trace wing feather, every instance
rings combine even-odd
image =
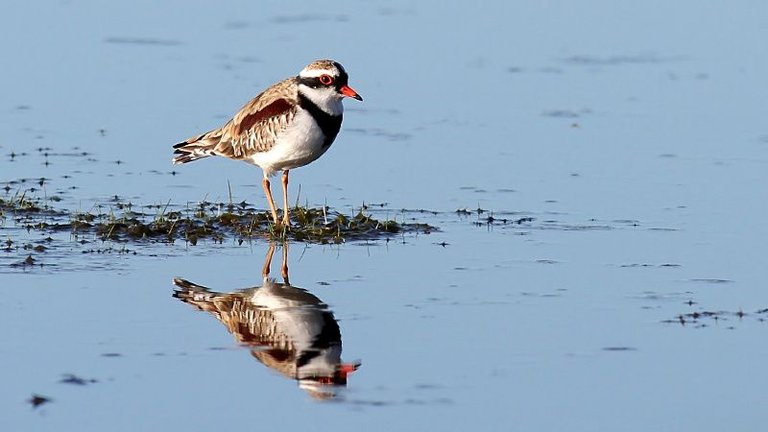
[[[291,78],[280,82],[276,84],[257,96],[242,108],[226,125],[221,128],[221,138],[214,151],[223,156],[238,159],[246,158],[255,152],[262,152],[270,150],[274,145],[278,134],[284,130],[296,114],[297,96],[295,89],[295,79]]]

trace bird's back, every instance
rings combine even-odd
[[[173,160],[175,164],[185,163],[209,156],[220,156],[237,160],[249,160],[255,154],[271,150],[275,144],[280,133],[284,131],[295,117],[298,107],[298,95],[295,78],[288,78],[271,86],[247,103],[223,126],[203,134],[194,136],[174,146],[175,150]]]

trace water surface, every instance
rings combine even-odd
[[[127,200],[139,206],[222,201],[247,201],[264,207],[258,168],[216,158],[180,167],[170,165],[171,144],[219,125],[265,85],[297,72],[312,59],[329,56],[343,62],[364,103],[348,103],[342,133],[324,158],[292,173],[292,200],[354,214],[363,203],[386,204],[369,210],[376,215],[439,225],[440,232],[334,246],[290,244],[290,283],[318,299],[338,324],[344,363],[362,363],[330,400],[318,402],[295,380],[264,364],[215,318],[173,298],[175,276],[223,293],[261,285],[267,242],[116,244],[89,237],[84,244],[61,235],[51,251],[29,253],[44,266],[10,266],[25,256],[22,250],[0,254],[0,324],[5,331],[0,413],[11,430],[112,430],[245,428],[409,430],[755,430],[768,419],[760,404],[768,378],[762,365],[768,301],[765,289],[768,144],[765,42],[768,37],[765,3],[648,2],[632,5],[593,1],[584,3],[489,2],[482,5],[342,2],[331,5],[233,2],[212,7],[183,2],[114,4],[58,2],[8,5],[2,51],[15,60],[2,70],[0,177],[3,197],[23,192],[61,199],[52,204],[75,211]],[[35,244],[46,234],[25,230],[6,215],[1,236]],[[35,393],[53,400],[34,409],[27,401]]]

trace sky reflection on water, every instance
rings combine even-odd
[[[46,177],[45,194],[61,196],[60,207],[88,209],[117,195],[138,205],[228,200],[228,180],[236,201],[263,202],[258,169],[226,160],[171,167],[171,146],[193,131],[217,127],[267,84],[295,73],[312,58],[332,57],[342,61],[366,102],[348,108],[339,138],[324,158],[291,174],[300,201],[353,213],[363,203],[387,203],[377,214],[415,219],[442,227],[440,232],[366,244],[291,246],[291,280],[328,305],[343,332],[345,359],[364,359],[337,403],[315,403],[291,382],[257,364],[218,324],[172,298],[174,275],[221,289],[251,286],[259,279],[267,244],[128,245],[137,254],[87,253],[76,242],[39,256],[60,267],[12,269],[1,259],[0,326],[6,330],[0,411],[8,428],[22,430],[213,429],[226,419],[229,426],[387,430],[433,429],[448,430],[753,430],[768,419],[759,405],[768,376],[764,371],[765,289],[768,144],[765,40],[767,4],[757,1],[728,4],[692,2],[489,2],[482,5],[340,2],[317,11],[309,4],[231,2],[214,6],[147,2],[125,4],[49,2],[43,7],[22,3],[7,4],[2,51],[13,61],[0,72],[5,84],[0,99],[0,183],[11,195]],[[5,220],[2,235],[37,239]],[[98,381],[81,386],[59,382],[67,373]],[[34,410],[25,401],[35,392],[54,399]],[[719,319],[693,319],[693,313],[719,312]],[[499,222],[503,219],[533,218],[521,224]]]

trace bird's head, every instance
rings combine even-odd
[[[343,66],[339,63],[332,60],[325,59],[315,61],[306,66],[298,75],[299,91],[303,94],[308,97],[320,106],[326,105],[331,100],[340,100],[347,97],[362,101],[362,97],[351,87],[348,84],[349,77]]]

